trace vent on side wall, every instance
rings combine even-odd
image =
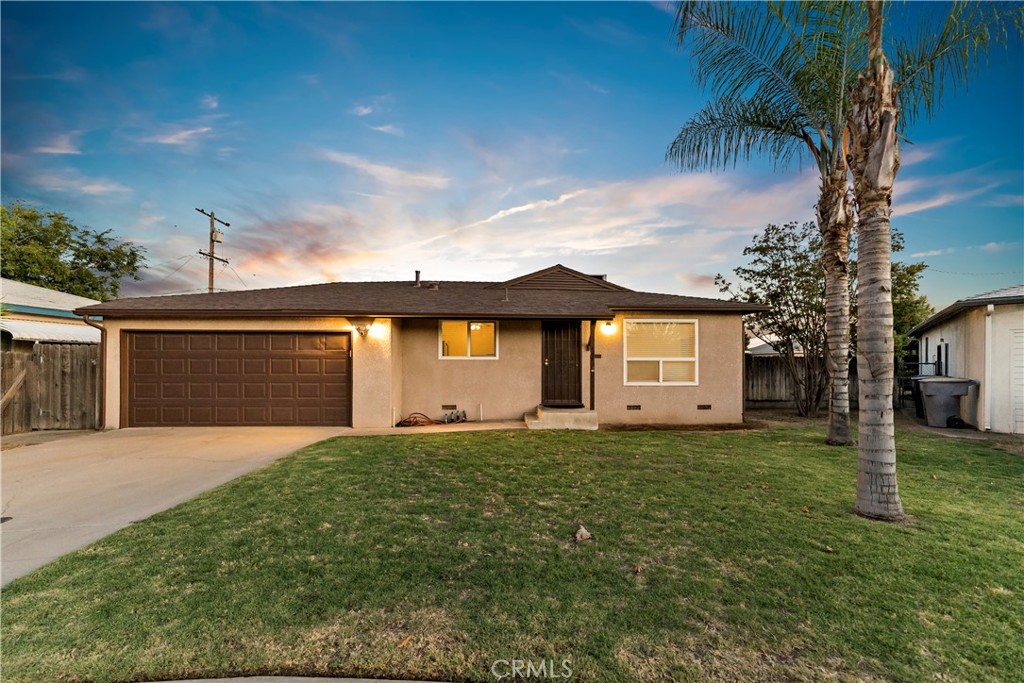
[[[698,404],[697,409],[700,410],[711,410],[712,406],[711,404]]]
[[[457,409],[457,405],[455,404],[443,404],[441,407],[442,410],[455,410]]]
[[[641,405],[639,404],[630,404],[626,406],[627,411],[640,411],[641,409]]]

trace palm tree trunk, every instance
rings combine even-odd
[[[827,177],[823,177],[817,209],[819,227],[823,237],[825,280],[825,326],[827,346],[826,360],[829,377],[829,416],[826,443],[832,445],[851,445],[853,441],[850,425],[849,380],[850,310],[848,262],[850,237],[853,220],[853,206],[847,199],[847,169],[845,160],[841,159],[838,168],[832,170]]]
[[[854,188],[859,207],[857,368],[859,377],[859,437],[856,512],[866,517],[895,521],[904,518],[897,482],[893,403],[894,351],[891,282],[890,206],[893,183],[900,164],[897,134],[898,109],[893,88],[893,75],[881,46],[882,26],[881,2],[867,2],[869,27],[869,64],[851,93],[851,115],[849,120]]]

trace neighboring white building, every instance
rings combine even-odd
[[[35,342],[99,344],[100,340],[100,330],[86,325],[80,317],[71,312],[78,307],[99,303],[97,300],[65,293],[0,277],[0,303],[4,312],[0,320],[0,335],[4,351],[20,346],[30,347]]]
[[[943,375],[975,379],[980,385],[977,394],[966,397],[960,414],[966,421],[986,431],[1024,434],[1024,284],[960,299],[910,330],[909,335],[918,339],[921,362],[938,362]]]

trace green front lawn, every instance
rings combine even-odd
[[[981,443],[912,432],[900,435],[900,486],[912,524],[897,527],[852,516],[856,450],[824,447],[821,428],[786,426],[764,431],[583,433],[491,432],[335,439],[312,446],[265,469],[115,534],[8,586],[3,592],[2,671],[4,681],[122,681],[265,674],[333,675],[487,681],[495,660],[548,660],[558,674],[567,658],[575,681],[650,680],[797,680],[990,681],[1024,679],[1024,458]],[[573,536],[581,522],[595,539],[576,545]]]

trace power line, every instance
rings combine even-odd
[[[940,270],[928,267],[926,272],[933,272],[947,274],[971,276],[1009,275],[1021,274],[1020,270],[997,272],[961,272]]]

